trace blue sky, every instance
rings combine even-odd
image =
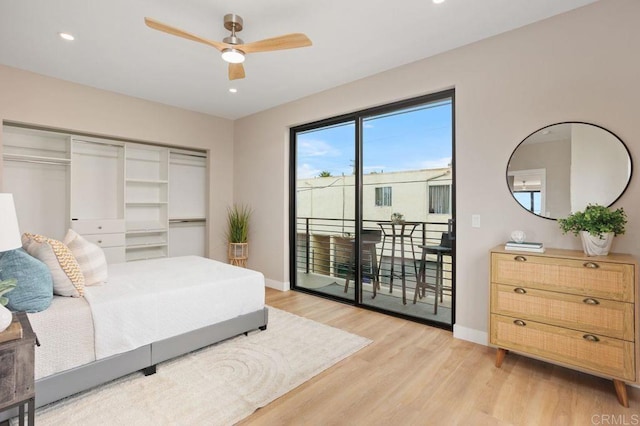
[[[451,130],[451,102],[447,100],[380,116],[365,119],[363,138],[364,142],[363,155],[364,173],[379,172],[388,172],[445,167],[451,162],[452,155]],[[355,156],[354,140],[355,124],[352,122],[297,134],[297,174],[299,179],[317,176],[322,171],[328,171],[334,176],[351,175]]]

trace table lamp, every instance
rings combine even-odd
[[[22,247],[21,237],[13,198],[13,195],[8,193],[0,193],[0,256],[5,252]]]
[[[8,251],[18,248],[22,246],[20,233],[12,194],[4,193],[0,193],[0,258]],[[16,279],[0,280],[0,332],[4,331],[10,324],[12,320],[12,313],[4,306],[7,302],[3,294],[11,290],[16,286]]]

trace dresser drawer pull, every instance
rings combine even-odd
[[[587,268],[595,269],[599,268],[599,265],[597,263],[591,262],[587,262],[582,265]]]
[[[102,226],[98,226],[98,229],[101,230],[102,228]]]
[[[515,255],[514,260],[520,262],[525,262],[527,260],[526,257],[522,256],[516,256]]]
[[[599,342],[600,340],[597,336],[589,334],[586,334],[582,336],[584,339],[590,342]]]
[[[100,244],[103,242],[102,240],[98,240],[97,243]]]
[[[591,298],[585,298],[583,301],[583,303],[590,305],[599,305],[600,302],[598,300]]]
[[[525,294],[527,293],[525,289],[521,288],[515,288],[513,291],[518,294]]]
[[[513,322],[515,325],[523,327],[527,325],[526,324],[524,321],[520,320],[514,320]]]

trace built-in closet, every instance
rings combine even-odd
[[[69,227],[102,247],[109,263],[191,254],[206,256],[207,182],[207,153],[203,151],[180,149],[158,145],[90,137],[8,125],[3,125],[3,192],[13,193],[22,231],[42,234],[61,240]]]

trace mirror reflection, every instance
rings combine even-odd
[[[522,207],[539,216],[551,219],[563,218],[576,211],[583,210],[590,202],[610,206],[622,195],[630,180],[632,172],[631,157],[624,143],[613,133],[596,125],[578,122],[566,122],[548,126],[538,130],[527,137],[517,146],[510,158],[507,168],[507,184],[514,198]]]

